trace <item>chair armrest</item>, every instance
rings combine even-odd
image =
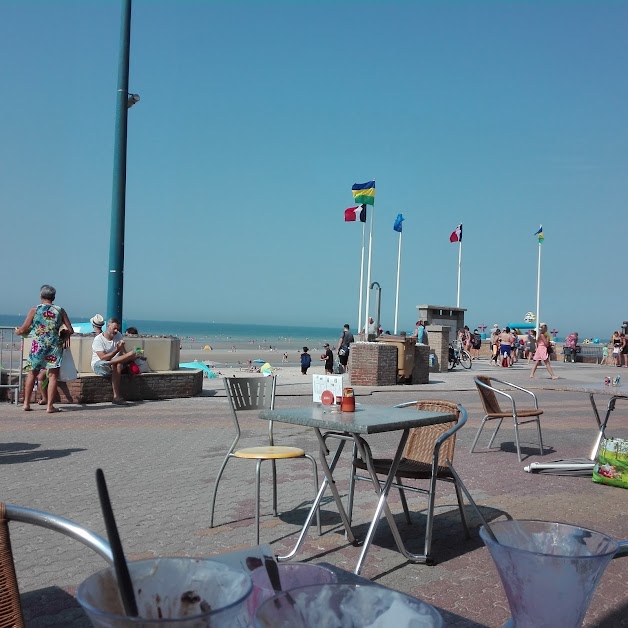
[[[493,392],[509,399],[511,403],[513,411],[513,415],[516,414],[516,406],[514,398],[509,394],[495,387],[487,385],[480,381],[474,380],[477,386],[480,386],[489,390],[493,391]],[[499,379],[495,378],[491,378],[491,381],[493,381],[507,385],[511,385],[509,383]]]
[[[439,437],[436,441],[436,447],[439,448],[442,444],[459,430],[465,425],[468,417],[468,414],[466,410],[462,405],[458,404],[458,408],[460,415],[457,422],[448,430],[439,436]]]
[[[534,401],[535,409],[538,409],[538,401],[536,396],[534,392],[524,388],[520,386],[507,381],[499,380],[494,380],[509,386],[527,394],[533,397]]]

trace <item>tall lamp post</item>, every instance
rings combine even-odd
[[[116,108],[114,159],[111,222],[107,308],[107,316],[116,318],[122,321],[123,308],[124,250],[127,146],[127,131],[128,109],[139,101],[139,95],[128,93],[130,44],[131,10],[131,0],[122,0],[121,27]]]

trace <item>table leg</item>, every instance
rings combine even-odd
[[[296,543],[293,549],[287,554],[283,556],[277,556],[277,561],[287,561],[293,559],[301,548],[308,530],[311,524],[317,509],[328,486],[330,487],[339,511],[340,516],[346,531],[346,537],[349,542],[355,545],[358,544],[352,531],[345,511],[333,478],[333,472],[339,459],[345,444],[344,440],[340,441],[339,445],[333,457],[331,464],[328,465],[326,457],[328,450],[319,429],[315,429],[316,436],[319,441],[319,446],[321,465],[325,476],[322,482],[314,502],[307,516]]]
[[[404,448],[409,435],[409,429],[404,430],[387,477],[382,487],[374,469],[370,452],[359,435],[353,435],[360,455],[364,461],[376,491],[380,496],[357,564],[354,573],[359,575],[378,525],[383,510],[387,519],[396,544],[399,550],[405,557],[414,562],[426,562],[427,558],[425,555],[416,555],[408,552],[402,540],[395,521],[387,503],[387,497],[395,479]]]

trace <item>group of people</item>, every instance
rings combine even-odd
[[[607,364],[613,366],[622,367],[620,366],[628,367],[628,340],[624,332],[615,331],[612,336],[610,343],[612,346],[612,354],[607,357]]]
[[[40,304],[30,309],[22,325],[14,329],[18,335],[33,335],[28,361],[28,371],[25,382],[23,409],[30,412],[31,397],[36,381],[40,382],[41,399],[38,404],[47,406],[47,413],[60,412],[54,405],[57,393],[59,374],[63,356],[63,350],[70,347],[70,339],[74,332],[71,322],[65,310],[53,303],[56,297],[56,288],[46,284],[40,288]],[[95,337],[92,344],[92,355],[91,366],[95,374],[103,376],[112,376],[113,404],[122,405],[126,403],[120,393],[120,377],[124,368],[136,358],[136,351],[126,351],[124,340],[120,332],[121,322],[115,318],[111,318],[106,323],[99,313],[90,319]],[[138,334],[137,329],[129,326],[127,334]],[[47,386],[43,386],[46,376],[48,380]]]
[[[534,378],[538,366],[543,363],[552,379],[558,379],[551,367],[550,356],[553,350],[550,336],[546,323],[540,324],[538,339],[535,330],[530,330],[525,342],[519,339],[517,334],[507,326],[501,331],[496,323],[491,330],[492,361],[497,365],[500,360],[503,367],[511,367],[518,361],[520,350],[528,362],[535,361],[529,378]]]
[[[349,324],[345,324],[341,335],[338,342],[337,351],[341,372],[347,371],[350,351],[350,346],[355,340],[353,334],[351,333]],[[331,348],[329,343],[324,343],[323,352],[319,359],[324,362],[325,374],[333,374],[334,362],[333,350]],[[300,358],[301,370],[302,374],[306,375],[311,365],[311,358],[308,347],[304,345]]]

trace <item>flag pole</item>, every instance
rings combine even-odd
[[[374,220],[374,205],[372,205],[370,214],[371,214],[369,238],[369,246],[367,270],[366,295],[365,322],[365,327],[366,331],[365,335],[365,339],[368,340],[368,329],[369,317],[370,295],[371,275],[372,255],[373,226]],[[359,328],[358,333],[363,332]]]
[[[402,248],[402,232],[399,232],[398,253],[397,273],[396,290],[395,308],[394,327],[394,334],[397,335],[398,325],[398,309],[399,295],[400,273],[401,250]]]
[[[460,308],[460,295],[461,273],[461,257],[462,243],[462,239],[460,239],[459,244],[459,249],[458,270],[457,293],[457,305],[456,307]]]
[[[539,240],[538,249],[537,279],[536,311],[536,329],[537,341],[538,341],[540,325],[539,319],[540,313],[540,293],[541,271],[541,252],[542,242]]]
[[[362,316],[364,285],[363,287],[364,279],[364,266],[365,244],[365,236],[366,222],[363,222],[362,235],[361,261],[360,266],[360,283],[359,306],[358,330],[358,334],[362,327]]]

